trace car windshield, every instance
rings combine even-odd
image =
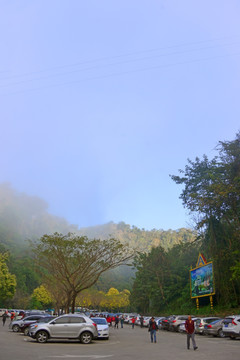
[[[92,319],[94,322],[95,323],[99,325],[103,325],[107,324],[107,322],[105,318],[92,318]]]

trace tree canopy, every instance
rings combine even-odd
[[[202,160],[198,158],[193,161],[189,160],[184,170],[180,170],[181,176],[172,176],[172,179],[178,184],[184,185],[181,197],[184,206],[192,213],[197,215],[196,228],[201,231],[202,246],[208,257],[214,260],[215,277],[218,300],[235,305],[240,303],[240,262],[239,258],[240,252],[240,132],[238,132],[234,141],[220,141],[216,149],[219,154],[210,161],[205,154]]]
[[[33,247],[35,255],[44,279],[44,283],[48,285],[48,290],[54,298],[54,292],[51,291],[51,284],[53,284],[53,289],[58,288],[64,294],[66,303],[66,310],[71,306],[74,313],[77,295],[84,290],[89,288],[95,284],[99,278],[101,274],[108,270],[116,267],[127,263],[125,262],[133,257],[133,252],[127,246],[112,238],[107,240],[102,240],[96,239],[90,240],[86,237],[82,237],[72,234],[64,235],[56,233],[53,235],[44,235],[38,242],[34,243]]]
[[[13,297],[15,292],[16,286],[16,279],[15,275],[10,273],[7,265],[7,261],[9,257],[9,253],[0,253],[0,301],[3,305],[6,300]]]

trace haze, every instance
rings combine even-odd
[[[0,115],[1,121],[0,144],[1,153],[0,172],[0,182],[10,182],[17,191],[40,197],[49,204],[49,212],[81,227],[115,221],[121,221],[147,229],[174,229],[191,226],[191,222],[179,199],[181,189],[170,179],[169,174],[175,174],[187,164],[187,158],[193,159],[206,153],[211,159],[215,154],[214,150],[219,140],[233,140],[239,128],[240,42],[239,1],[156,1],[65,0],[17,1],[0,1],[1,54],[0,59]]]

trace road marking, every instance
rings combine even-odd
[[[65,354],[67,355],[56,355],[48,356],[46,357],[53,358],[88,358],[97,359],[111,357],[114,355],[71,355]]]

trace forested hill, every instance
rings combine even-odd
[[[98,238],[105,239],[109,237],[113,237],[119,240],[123,243],[128,243],[131,247],[136,248],[140,251],[149,251],[153,247],[160,245],[166,249],[171,247],[176,244],[183,242],[190,242],[194,240],[196,236],[194,232],[189,229],[183,228],[176,230],[166,230],[168,231],[154,229],[149,231],[144,229],[140,229],[135,226],[131,226],[122,222],[117,224],[113,222],[109,222],[109,223],[102,225],[85,228],[81,228],[80,231],[81,235],[85,235],[90,238]]]
[[[160,245],[166,249],[177,243],[192,241],[195,236],[191,230],[183,228],[178,230],[158,230],[154,229],[150,231],[131,226],[122,222],[117,224],[112,222],[102,225],[79,229],[76,225],[71,225],[63,218],[52,215],[48,213],[48,204],[43,200],[37,197],[30,196],[26,194],[17,192],[8,184],[0,184],[0,244],[4,245],[8,249],[12,251],[22,248],[27,243],[26,240],[39,238],[45,234],[51,234],[55,232],[59,232],[65,234],[71,232],[93,238],[106,239],[110,237],[116,238],[122,242],[127,243],[132,247],[136,248],[140,251],[148,251],[154,246]]]

